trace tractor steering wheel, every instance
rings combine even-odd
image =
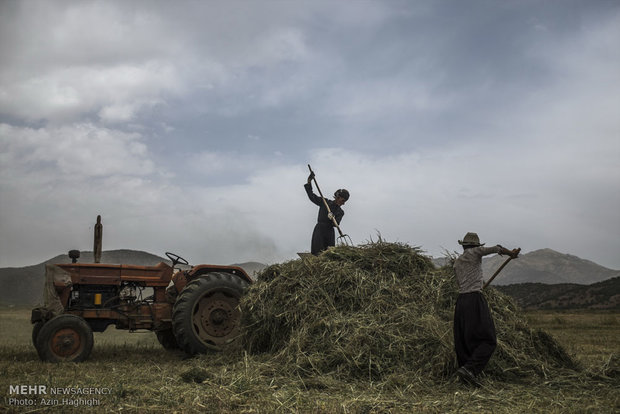
[[[177,264],[189,265],[188,261],[185,259],[176,254],[169,252],[165,252],[165,255],[172,261],[172,265],[173,269]]]

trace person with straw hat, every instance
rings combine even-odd
[[[349,198],[350,194],[346,189],[339,189],[334,194],[334,200],[325,199],[315,194],[312,189],[312,181],[314,178],[314,172],[311,172],[304,187],[311,202],[320,207],[319,208],[317,223],[314,228],[311,241],[311,254],[317,255],[331,246],[335,246],[334,219],[339,226],[345,211],[341,208]],[[327,209],[326,202],[329,207]]]
[[[508,255],[513,258],[517,257],[520,249],[509,250],[499,245],[491,247],[484,247],[476,233],[468,232],[463,239],[457,242],[464,248],[464,253],[455,260],[454,267],[459,290],[454,315],[454,343],[459,367],[456,374],[465,382],[479,386],[477,378],[489,361],[496,347],[496,333],[494,323],[487,303],[482,293],[483,282],[482,263],[482,257],[494,253]]]

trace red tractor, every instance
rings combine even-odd
[[[74,263],[46,266],[45,306],[33,309],[31,319],[34,325],[32,336],[35,347],[41,360],[54,362],[67,361],[79,362],[88,359],[93,346],[93,332],[102,332],[110,325],[131,331],[142,329],[154,331],[160,343],[167,349],[180,349],[189,354],[203,353],[212,350],[220,350],[235,339],[238,335],[240,319],[239,299],[252,280],[242,268],[234,266],[198,265],[185,270],[174,270],[179,264],[188,266],[188,261],[175,254],[166,252],[166,256],[171,260],[172,266],[162,262],[155,266],[143,266],[90,263],[77,263],[79,251],[73,250],[68,253]],[[152,295],[143,298],[143,293],[152,291]]]

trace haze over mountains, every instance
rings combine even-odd
[[[522,255],[517,259],[510,262],[497,277],[493,283],[497,285],[503,285],[521,283],[543,283],[547,284],[570,283],[583,284],[587,285],[603,281],[620,275],[620,270],[614,270],[606,268],[595,263],[572,255],[560,253],[551,249],[540,249]],[[483,260],[483,272],[487,280],[508,257],[495,255]]]
[[[620,276],[620,270],[614,270],[599,265],[591,261],[582,259],[576,256],[557,252],[551,249],[540,249],[520,255],[517,259],[511,261],[493,281],[493,285],[504,285],[524,283],[540,283],[547,284],[570,283],[588,285]],[[496,255],[483,258],[483,272],[485,280],[489,279],[508,257]],[[432,259],[436,266],[442,266],[449,260],[444,257]]]
[[[591,285],[614,278],[620,277],[620,271],[606,268],[588,260],[549,249],[542,249],[523,254],[517,259],[510,262],[493,282],[495,286],[522,284],[530,284],[529,287],[504,291],[512,295],[517,293],[522,297],[529,296],[524,293],[529,289],[540,290],[542,285],[557,285],[561,284],[565,287],[555,286],[554,291],[559,294],[567,291],[578,292],[579,285]],[[72,260],[66,254],[62,254],[40,264],[18,268],[0,268],[0,304],[5,305],[32,306],[41,301],[46,263],[68,263]],[[101,263],[129,264],[147,266],[155,265],[161,262],[171,263],[166,259],[143,251],[129,250],[103,251]],[[483,269],[487,280],[506,258],[498,255],[483,259]],[[267,265],[257,262],[246,262],[237,265],[243,268],[251,277]],[[93,263],[92,252],[81,252],[80,263]],[[610,298],[616,294],[620,297],[620,292],[612,291],[618,289],[618,281],[603,285],[607,290],[612,289]],[[553,306],[554,296],[539,296],[549,306]],[[433,259],[438,266],[446,262],[446,258]],[[573,303],[575,300],[565,298],[563,303]],[[522,302],[526,306],[535,306],[530,302]]]

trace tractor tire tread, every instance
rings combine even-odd
[[[221,347],[211,344],[207,345],[197,337],[192,326],[192,312],[196,301],[200,299],[205,292],[223,288],[229,291],[234,291],[240,297],[249,284],[246,281],[235,275],[224,272],[209,272],[189,282],[184,289],[180,292],[174,305],[172,319],[173,329],[179,348],[189,355],[193,355],[210,351],[220,351]]]

